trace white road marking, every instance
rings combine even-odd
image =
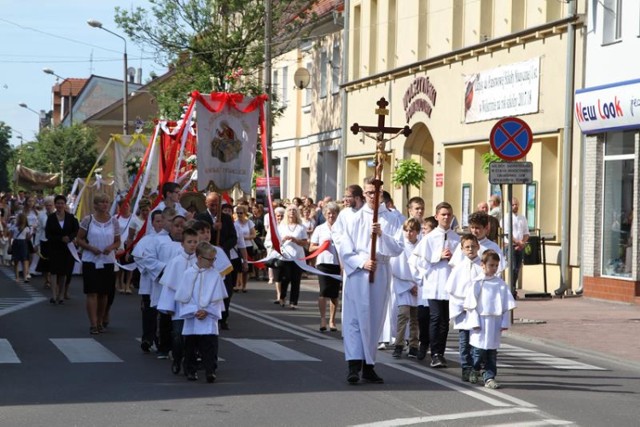
[[[49,339],[67,358],[72,363],[118,363],[123,361],[112,352],[92,338],[58,338],[60,339]]]
[[[488,417],[520,413],[527,413],[538,412],[538,409],[526,408],[507,408],[505,409],[496,409],[481,411],[477,411],[449,414],[420,417],[405,418],[401,419],[387,420],[378,422],[355,425],[351,427],[390,427],[403,426],[428,423],[441,423],[447,421],[467,419],[482,417]]]
[[[562,420],[548,419],[544,419],[539,421],[530,421],[515,423],[510,422],[505,424],[496,424],[491,427],[533,427],[554,425],[575,425],[575,423],[568,421]]]
[[[506,344],[502,344],[499,350],[499,355],[510,356],[559,369],[566,370],[605,370],[607,369],[573,360],[562,358],[547,354],[533,351],[512,345]]]
[[[48,298],[42,297],[35,297],[33,298],[2,298],[0,304],[0,317],[14,312],[28,307],[46,300]]]
[[[9,364],[17,364],[21,363],[21,362],[11,345],[7,339],[0,339],[0,363]]]
[[[269,340],[249,339],[234,339],[226,338],[222,340],[232,343],[245,350],[247,350],[273,361],[311,361],[318,362],[321,360],[291,349]]]

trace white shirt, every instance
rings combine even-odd
[[[339,264],[336,248],[332,240],[332,233],[328,223],[326,221],[315,229],[310,239],[310,243],[313,244],[320,245],[326,241],[331,241],[329,247],[324,251],[319,254],[316,258],[316,264]]]
[[[528,222],[525,216],[522,215],[512,214],[513,230],[512,239],[515,241],[519,241],[523,240],[524,236],[529,236]],[[509,224],[504,224],[508,221],[503,220],[502,228],[503,228],[505,234],[509,234]],[[509,242],[508,237],[505,237],[504,242],[508,244]]]

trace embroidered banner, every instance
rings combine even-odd
[[[236,186],[246,193],[250,193],[258,139],[258,129],[266,96],[262,95],[254,98],[246,97],[240,94],[220,93],[212,93],[206,97],[194,91],[192,95],[195,103],[197,122],[197,153],[198,189],[203,190],[212,186],[217,192],[230,191]]]

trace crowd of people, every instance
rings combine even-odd
[[[374,370],[377,351],[391,347],[395,358],[406,356],[422,361],[429,353],[431,368],[447,367],[444,351],[451,321],[458,332],[462,380],[496,389],[496,353],[500,340],[500,331],[509,327],[509,311],[516,305],[509,288],[499,276],[506,266],[498,238],[499,197],[478,204],[478,210],[469,216],[467,229],[460,231],[450,203],[439,203],[433,216],[426,217],[424,201],[419,197],[409,199],[406,218],[386,191],[381,194],[382,203],[376,206],[376,187],[370,178],[361,185],[348,185],[341,203],[327,197],[316,204],[310,197],[294,197],[290,202],[274,201],[270,211],[251,198],[240,198],[233,203],[214,192],[206,194],[204,211],[187,210],[180,204],[181,188],[176,182],[164,183],[160,203],[142,197],[133,213],[127,200],[118,200],[116,212],[112,212],[113,201],[103,193],[93,195],[93,211],[79,221],[67,211],[67,199],[61,195],[40,198],[27,194],[0,194],[3,261],[11,260],[17,281],[30,281],[31,262],[37,254],[37,271],[45,276],[45,286],[51,288],[50,304],[61,305],[69,295],[69,284],[76,262],[80,262],[90,335],[104,334],[110,322],[109,313],[117,292],[131,295],[136,287],[141,299],[142,351],[148,354],[155,345],[157,358],[172,358],[171,371],[175,374],[184,373],[191,382],[197,380],[198,365],[204,367],[206,380],[212,382],[216,379],[218,336],[221,330],[228,330],[232,295],[251,291],[249,278],[268,281],[275,288],[274,304],[293,310],[299,307],[301,279],[315,275],[318,285],[319,332],[337,332],[339,312],[346,359],[348,363],[347,383],[384,381]],[[520,249],[528,237],[517,215],[517,200],[513,200],[514,214],[514,247]]]

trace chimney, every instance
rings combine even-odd
[[[138,84],[142,84],[142,69],[141,67],[137,69],[137,77],[136,79]]]

